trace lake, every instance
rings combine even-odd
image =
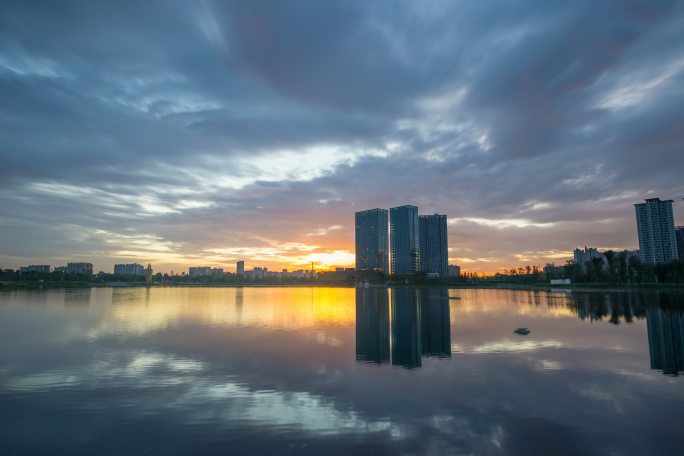
[[[590,292],[420,288],[164,288],[158,287],[0,292],[0,454],[170,454],[175,453],[276,454],[654,454],[679,453],[683,447],[684,380],[677,375],[684,367],[684,296],[679,292]],[[530,335],[513,334],[517,327],[529,327]]]

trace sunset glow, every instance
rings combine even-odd
[[[447,214],[450,260],[465,272],[492,273],[523,265],[565,264],[574,248],[586,246],[619,250],[638,248],[633,204],[653,196],[674,200],[675,224],[684,225],[682,103],[681,11],[667,2],[641,7],[612,4],[594,8],[575,2],[541,8],[522,2],[507,2],[503,9],[484,4],[441,3],[423,7],[409,3],[393,8],[383,2],[269,5],[209,1],[182,3],[141,15],[129,4],[43,9],[32,2],[17,2],[1,15],[4,40],[0,45],[1,115],[0,267],[13,268],[30,264],[62,265],[70,261],[91,261],[95,271],[111,271],[115,263],[152,263],[156,272],[187,271],[190,266],[213,266],[233,273],[237,261],[271,270],[354,267],[354,212],[414,204],[422,214]]]

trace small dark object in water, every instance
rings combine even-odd
[[[452,300],[459,300],[462,298],[459,296],[449,296],[449,299]]]
[[[529,329],[525,328],[518,328],[514,330],[514,333],[521,335],[526,335],[530,334],[531,331]]]

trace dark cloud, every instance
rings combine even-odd
[[[553,2],[529,0],[496,5],[484,3],[342,2],[154,2],[102,5],[85,2],[39,3],[5,2],[0,15],[0,189],[0,236],[3,240],[2,263],[11,266],[40,260],[55,263],[77,254],[108,267],[123,255],[177,266],[186,261],[233,262],[236,246],[272,250],[261,261],[283,262],[284,244],[299,243],[319,252],[354,249],[351,222],[354,210],[413,202],[423,211],[449,214],[453,260],[473,269],[492,270],[518,261],[543,262],[557,258],[578,244],[631,248],[636,246],[632,204],[646,197],[684,197],[684,134],[681,121],[684,103],[684,6],[679,2]],[[678,222],[682,223],[682,205],[674,206]]]

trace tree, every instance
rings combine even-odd
[[[567,260],[565,265],[563,267],[563,278],[568,278],[572,280],[572,282],[579,282],[581,278],[581,267],[572,260]]]
[[[615,257],[616,255],[614,251],[610,250],[603,253],[606,259],[608,268],[607,271],[607,276],[608,282],[614,283],[617,277],[615,263]]]

